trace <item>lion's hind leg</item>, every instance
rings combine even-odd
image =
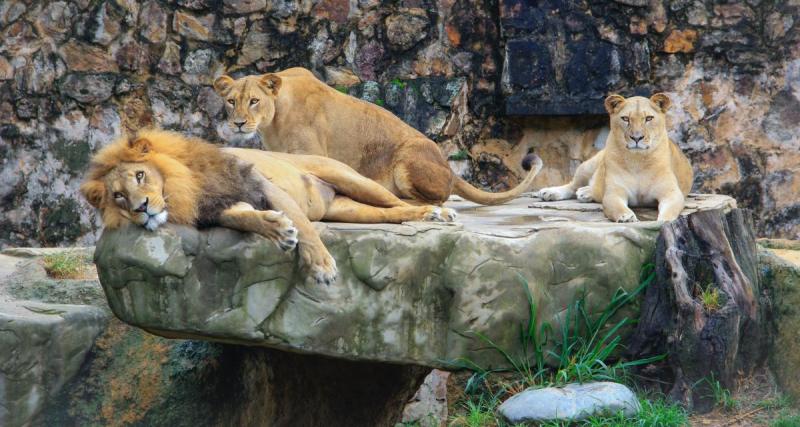
[[[452,209],[435,206],[403,206],[384,208],[364,204],[343,196],[337,195],[329,207],[324,217],[326,221],[331,221],[355,223],[401,223],[407,221],[453,222],[456,218],[456,213]]]
[[[240,202],[222,212],[219,219],[220,225],[237,230],[256,233],[265,237],[275,242],[278,247],[284,251],[291,251],[298,245],[298,231],[290,219],[281,212],[270,210],[256,210],[248,203]]]

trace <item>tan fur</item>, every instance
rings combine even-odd
[[[579,166],[571,182],[563,186],[544,188],[536,193],[545,200],[562,200],[575,197],[584,202],[594,201],[602,203],[605,214],[611,221],[622,222],[638,221],[630,207],[658,206],[658,220],[670,221],[676,219],[684,207],[685,197],[691,189],[693,178],[692,168],[687,158],[667,136],[665,113],[671,104],[669,98],[663,94],[655,94],[651,98],[635,97],[626,99],[618,95],[610,95],[604,103],[610,116],[610,131],[605,148]]]
[[[416,220],[451,221],[456,217],[452,210],[429,206],[410,206],[379,185],[337,161],[323,157],[284,154],[244,149],[222,149],[194,138],[188,138],[176,133],[157,130],[142,131],[134,138],[124,137],[94,155],[87,178],[80,189],[89,202],[100,210],[106,227],[115,228],[131,223],[142,225],[150,224],[138,218],[146,215],[135,210],[147,196],[150,201],[147,213],[153,215],[168,212],[168,222],[194,226],[200,214],[197,209],[199,199],[204,197],[203,189],[225,176],[221,168],[235,156],[237,164],[252,164],[264,180],[259,183],[273,210],[256,210],[249,203],[240,202],[224,210],[219,218],[219,225],[260,234],[274,241],[283,249],[291,249],[299,243],[298,250],[313,279],[320,283],[330,283],[336,278],[336,265],[310,221],[325,220],[368,223],[383,222],[397,223]],[[140,181],[135,177],[138,172],[145,172],[145,178]],[[114,198],[115,192],[121,193],[125,198]]]
[[[224,75],[214,82],[215,89],[226,101],[229,128],[245,136],[259,132],[265,149],[269,151],[325,156],[341,161],[365,176],[376,181],[399,197],[428,203],[441,204],[453,193],[482,204],[498,204],[512,199],[528,189],[539,170],[541,162],[537,162],[520,185],[511,190],[500,193],[490,193],[479,190],[454,174],[436,144],[424,135],[381,107],[338,92],[315,78],[311,72],[302,68],[291,68],[278,73],[244,77],[236,80]]]

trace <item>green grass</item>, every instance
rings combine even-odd
[[[47,255],[43,257],[44,267],[49,276],[58,279],[75,279],[84,277],[88,270],[90,261],[88,257],[82,254],[72,251],[64,251],[53,254]]]
[[[772,421],[769,425],[771,427],[800,427],[800,415],[786,415]]]
[[[592,417],[580,422],[571,423],[567,422],[555,422],[543,424],[541,427],[565,427],[569,426],[592,427],[680,427],[689,425],[688,414],[683,408],[678,405],[668,403],[661,399],[651,400],[640,398],[641,410],[637,416],[633,417],[627,417],[621,412],[615,415],[598,416]]]
[[[467,150],[462,149],[451,155],[448,158],[448,160],[457,161],[467,160],[469,157]]]
[[[477,381],[491,372],[510,371],[517,374],[523,387],[557,386],[573,382],[604,381],[625,382],[629,368],[655,362],[664,359],[664,355],[628,361],[620,359],[610,363],[611,358],[621,349],[621,330],[634,322],[626,317],[612,324],[611,319],[625,306],[635,299],[655,278],[654,269],[649,265],[643,270],[641,284],[631,292],[619,289],[599,315],[590,315],[585,306],[585,298],[581,297],[568,307],[558,335],[554,335],[554,329],[548,322],[538,323],[537,309],[527,282],[520,277],[529,308],[527,325],[520,325],[519,337],[521,353],[514,354],[498,345],[489,337],[476,331],[466,334],[471,335],[501,355],[511,369],[486,369],[466,358],[457,359],[453,364],[456,368],[466,368],[475,371]]]
[[[335,90],[345,94],[349,94],[349,88],[341,85],[337,85],[336,87],[335,85]]]
[[[397,78],[394,78],[390,83],[395,86],[401,89],[403,89],[406,87],[406,83]]]
[[[618,358],[622,345],[622,330],[636,321],[625,317],[615,320],[621,309],[634,301],[655,278],[653,265],[647,265],[643,268],[639,286],[631,292],[620,289],[615,293],[608,305],[597,314],[589,314],[584,297],[579,297],[567,309],[558,332],[548,322],[538,322],[538,309],[526,281],[520,277],[529,308],[527,323],[520,325],[519,337],[520,351],[515,353],[501,347],[486,335],[478,332],[466,333],[500,354],[510,369],[486,369],[465,358],[458,359],[450,364],[456,368],[467,368],[474,372],[465,385],[465,397],[460,404],[461,411],[451,418],[451,426],[508,426],[507,422],[496,415],[496,408],[504,398],[530,387],[560,386],[571,382],[605,381],[629,382],[628,373],[630,368],[662,360],[665,354],[631,361]],[[661,398],[653,400],[641,399],[642,411],[632,419],[620,414],[596,417],[571,425],[586,426],[688,426],[688,414],[679,406],[667,403]],[[504,372],[506,380],[498,382],[493,378]],[[546,426],[565,426],[569,423],[553,423]]]
[[[737,410],[740,406],[740,402],[732,397],[731,391],[726,388],[717,380],[716,380],[712,372],[711,377],[705,379],[711,389],[714,400],[716,405],[728,411]]]
[[[374,103],[375,104],[379,106],[383,107],[385,103],[383,99],[376,99]]]
[[[709,284],[706,288],[701,291],[700,295],[700,299],[703,306],[706,311],[711,312],[718,310],[721,306],[720,298],[720,294],[718,289]]]

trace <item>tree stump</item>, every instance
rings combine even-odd
[[[698,212],[664,225],[657,242],[656,257],[656,280],[646,291],[642,302],[640,322],[630,341],[628,352],[633,355],[668,354],[666,359],[660,366],[645,368],[650,371],[643,374],[649,377],[655,375],[669,385],[664,390],[672,400],[682,403],[687,408],[700,412],[710,410],[714,404],[712,381],[717,381],[726,388],[733,388],[737,377],[748,374],[765,361],[769,337],[766,311],[768,299],[760,290],[757,271],[757,251],[751,214],[747,210],[734,209],[726,213],[720,210]]]

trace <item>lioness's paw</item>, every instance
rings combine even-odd
[[[308,277],[317,285],[322,285],[329,286],[337,281],[338,271],[335,260],[327,251],[324,247],[318,250],[308,249],[301,248],[301,256],[308,268]]]
[[[594,201],[592,195],[592,191],[590,186],[580,187],[576,192],[576,197],[579,202],[586,203],[590,203]]]
[[[457,214],[455,210],[448,208],[434,207],[423,219],[424,221],[441,222],[452,222],[456,220]]]
[[[544,188],[534,193],[534,196],[540,198],[545,201],[554,201],[565,200],[573,197],[573,193],[570,189],[562,187],[552,187]]]
[[[633,212],[628,212],[621,215],[617,218],[616,222],[621,223],[623,223],[638,222],[638,218],[636,216]]]

